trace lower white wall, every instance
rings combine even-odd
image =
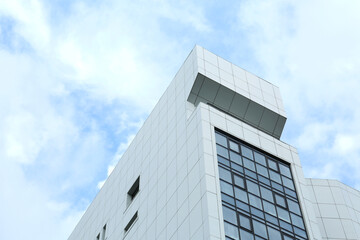
[[[307,179],[308,188],[310,193],[316,216],[321,232],[323,239],[343,239],[350,240],[360,239],[360,192],[336,180],[318,179]]]

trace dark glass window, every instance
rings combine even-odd
[[[241,166],[237,165],[239,164],[231,163],[231,167],[233,171],[234,170],[240,173],[243,173],[244,171],[244,170]]]
[[[275,196],[276,204],[285,208],[286,208],[285,198],[277,194],[275,194]]]
[[[277,173],[272,170],[269,171],[270,175],[270,179],[280,184],[281,184],[281,181],[280,174]]]
[[[218,155],[218,162],[226,166],[230,167],[230,161]]]
[[[241,177],[237,175],[234,175],[234,184],[239,187],[241,188],[245,188],[244,178]]]
[[[291,173],[289,167],[282,164],[279,164],[279,166],[281,174],[287,177],[291,178]]]
[[[234,239],[238,240],[239,238],[238,228],[235,226],[226,222],[224,222],[225,233],[227,235],[225,236],[232,237],[230,238]]]
[[[127,196],[127,208],[130,205],[137,195],[139,191],[140,181],[140,176],[139,176],[128,191]]]
[[[292,222],[293,224],[294,225],[300,228],[303,228],[304,230],[304,224],[302,218],[294,214],[290,213]]]
[[[291,179],[290,179],[286,177],[282,176],[282,181],[284,186],[293,190],[295,190],[294,185]]]
[[[263,176],[268,178],[269,176],[267,168],[259,164],[256,164],[257,173]]]
[[[291,237],[286,235],[283,235],[283,239],[286,240],[293,240],[295,239]]]
[[[260,189],[262,198],[273,203],[274,202],[273,198],[273,194],[272,191],[264,187],[260,186]]]
[[[257,221],[253,220],[253,226],[255,235],[257,235],[267,239],[267,233],[265,224],[261,223]]]
[[[247,212],[251,212],[250,211],[249,205],[245,203],[240,201],[236,201],[236,204],[237,208],[238,208]]]
[[[260,210],[256,208],[252,207],[250,208],[251,210],[251,212],[253,216],[257,216],[259,218],[264,219],[264,215],[263,211]]]
[[[246,158],[243,158],[244,167],[245,167],[253,171],[255,171],[255,165],[253,161]]]
[[[281,239],[281,235],[280,231],[274,229],[270,227],[268,227],[269,240],[279,240]]]
[[[258,196],[260,196],[259,185],[253,182],[254,181],[246,180],[246,183],[248,192],[252,193]]]
[[[259,163],[265,166],[266,166],[266,163],[265,156],[255,151],[254,152],[255,162]]]
[[[264,210],[265,212],[270,214],[274,216],[276,216],[276,212],[275,207],[273,204],[266,201],[263,201]]]
[[[232,183],[231,173],[230,171],[225,169],[221,167],[219,167],[219,173],[220,179],[224,180],[230,183]]]
[[[277,163],[275,161],[268,159],[268,164],[269,168],[274,169],[272,170],[278,171]]]
[[[227,149],[228,148],[225,148],[219,145],[217,145],[217,153],[221,156],[228,159],[229,157],[229,153]]]
[[[234,198],[231,197],[227,195],[222,193],[221,195],[222,197],[222,201],[230,204],[235,205],[235,201]]]
[[[228,146],[227,143],[227,138],[221,134],[217,133],[215,133],[216,143],[223,146],[227,147]]]
[[[233,185],[223,181],[220,181],[220,187],[222,192],[228,194],[226,195],[234,196],[233,187]]]
[[[249,201],[250,205],[254,206],[255,207],[262,210],[262,208],[261,199],[258,197],[254,195],[250,194],[249,195]]]
[[[251,223],[250,218],[240,214],[239,216],[240,226],[249,230],[251,230]]]
[[[238,143],[231,141],[229,141],[229,143],[230,149],[236,152],[239,152],[239,147]]]
[[[295,234],[300,236],[304,238],[308,237],[307,236],[306,232],[303,230],[296,227],[294,227],[294,230]]]
[[[266,221],[275,225],[278,225],[278,219],[275,217],[268,214],[265,214],[265,217]]]
[[[235,195],[236,199],[240,200],[244,202],[248,203],[248,199],[246,191],[240,189],[235,187]]]
[[[258,176],[259,181],[269,186],[270,186],[270,182],[269,179],[265,178],[261,176]]]
[[[223,206],[223,210],[224,220],[229,222],[233,224],[237,224],[236,212],[233,210],[227,207]]]
[[[252,240],[254,239],[254,235],[250,233],[249,232],[242,229],[240,229],[240,237],[242,240],[244,239],[248,240]]]
[[[138,217],[138,212],[136,212],[132,218],[130,220],[124,229],[124,233],[126,234],[130,229],[137,219]]]
[[[301,215],[301,213],[298,203],[296,203],[296,202],[289,199],[287,199],[287,201],[289,208],[290,211],[299,215]]]
[[[253,159],[253,152],[250,148],[246,147],[243,145],[241,145],[241,149],[242,155],[250,159]]]
[[[223,207],[224,223],[226,239],[237,240],[262,240],[266,239],[273,240],[280,240],[307,239],[307,235],[292,176],[290,165],[227,134],[220,131],[216,131],[216,145],[219,167],[220,187]]]
[[[283,220],[287,222],[290,222],[289,212],[285,210],[280,207],[277,207],[278,217]]]
[[[230,151],[230,160],[240,165],[242,165],[242,162],[241,155],[238,154],[234,152]]]

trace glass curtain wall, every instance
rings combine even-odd
[[[308,239],[303,220],[302,214],[292,176],[290,165],[246,143],[220,131],[216,130],[216,143],[219,171],[223,213],[226,239],[239,240],[262,240],[266,239],[275,240],[292,240],[296,239],[303,240]]]

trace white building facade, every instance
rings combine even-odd
[[[69,240],[89,239],[110,240],[127,239],[131,240],[144,239],[152,240],[267,239],[273,240],[308,239],[360,239],[360,192],[333,180],[304,179],[297,149],[279,140],[286,121],[286,116],[278,87],[236,66],[197,45],[192,51],[105,183],[70,236]]]

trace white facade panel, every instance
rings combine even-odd
[[[323,239],[360,239],[360,192],[347,186],[346,185],[335,180],[313,179],[307,179],[307,183],[315,211],[316,218],[320,226],[321,232]]]

